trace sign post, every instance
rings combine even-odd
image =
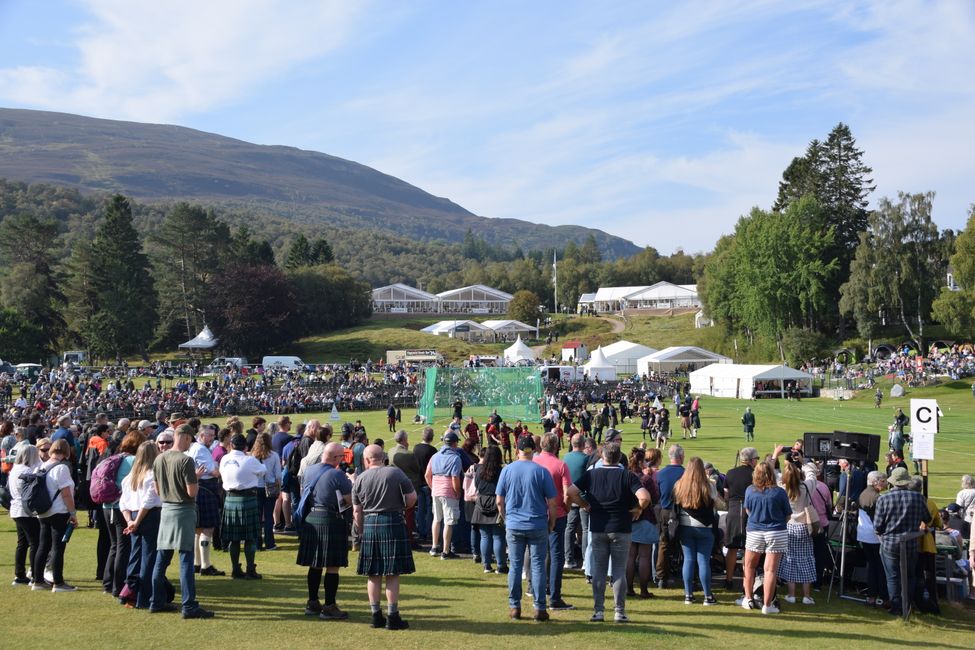
[[[912,454],[915,460],[921,460],[921,471],[923,486],[923,493],[927,498],[928,492],[928,461],[934,459],[935,443],[935,437],[939,428],[939,417],[940,413],[936,399],[910,399],[912,450]]]

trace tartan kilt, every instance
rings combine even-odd
[[[296,564],[302,566],[319,568],[332,567],[347,567],[349,554],[348,541],[348,527],[344,518],[337,513],[313,509],[308,515],[301,529]]]
[[[215,528],[220,521],[220,505],[218,495],[207,487],[204,482],[200,482],[196,499],[197,511],[197,517],[196,528]]]
[[[357,575],[380,576],[411,574],[416,571],[404,517],[402,512],[366,513],[364,521],[357,570]]]
[[[221,521],[221,539],[225,542],[259,542],[261,538],[261,530],[260,513],[256,496],[240,496],[228,494],[225,500],[223,514]]]
[[[725,544],[728,548],[739,549],[745,549],[747,517],[744,508],[743,501],[738,499],[731,499],[728,504],[728,508],[726,520],[726,531]]]
[[[788,533],[788,548],[780,567],[779,576],[787,582],[800,583],[811,583],[815,581],[816,569],[813,542],[806,525],[790,522],[787,527]]]

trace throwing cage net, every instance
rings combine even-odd
[[[529,422],[537,422],[540,416],[540,405],[543,395],[543,386],[539,371],[532,367],[492,368],[440,368],[432,367],[426,369],[425,376],[422,381],[419,413],[427,423],[451,420],[456,402],[460,401],[463,405],[463,418],[471,416],[483,420],[495,409],[502,418],[511,421],[520,419]]]

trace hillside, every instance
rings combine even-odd
[[[145,203],[179,200],[238,209],[243,206],[300,223],[347,230],[373,229],[417,240],[462,241],[468,230],[496,244],[542,249],[584,239],[592,233],[605,257],[611,259],[632,255],[640,250],[633,243],[598,230],[575,226],[547,226],[514,219],[481,218],[446,198],[436,197],[401,180],[358,163],[317,152],[282,146],[264,146],[183,127],[97,119],[61,113],[0,108],[0,177],[30,183],[49,183],[75,188],[85,193],[120,192]]]

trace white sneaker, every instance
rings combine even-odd
[[[773,614],[777,614],[781,612],[775,605],[771,605],[767,606],[762,606],[762,614],[768,615]]]
[[[45,569],[43,573],[44,579],[48,582],[54,584],[54,577],[52,569]]]
[[[759,609],[759,607],[754,600],[743,597],[736,600],[736,604],[746,610],[754,610]]]
[[[802,604],[807,605],[815,605],[815,600],[810,597],[803,597],[802,602]]]
[[[793,596],[786,595],[784,597],[786,601],[787,602],[791,604],[795,604],[797,599]]]
[[[73,592],[77,590],[77,587],[70,585],[66,583],[63,583],[58,585],[57,584],[52,587],[51,591],[55,593],[68,592]]]

